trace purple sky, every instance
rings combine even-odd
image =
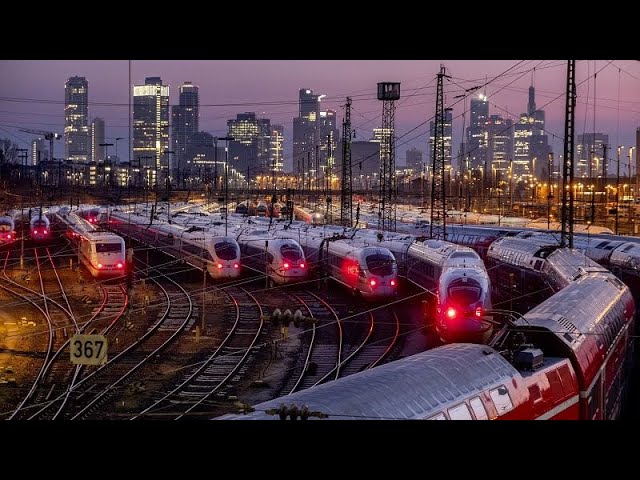
[[[531,68],[535,67],[536,104],[546,110],[547,128],[556,156],[562,152],[562,141],[550,135],[563,136],[566,71],[566,61],[453,60],[351,61],[275,61],[271,60],[249,61],[135,61],[131,62],[132,84],[143,84],[145,76],[160,76],[171,88],[171,104],[178,102],[178,86],[188,80],[200,87],[200,129],[219,136],[226,134],[226,121],[240,112],[251,111],[285,126],[285,166],[290,166],[292,126],[292,118],[297,115],[297,93],[300,88],[310,88],[327,96],[323,101],[324,106],[337,110],[341,122],[345,96],[353,96],[352,123],[358,133],[356,139],[369,139],[373,128],[380,125],[381,103],[375,100],[376,83],[382,81],[401,81],[402,97],[397,103],[396,128],[399,137],[435,115],[435,77],[442,62],[453,79],[445,83],[445,106],[454,105],[454,155],[461,140],[464,107],[470,104],[453,98],[467,88],[480,85],[512,67],[506,74],[490,83],[486,88],[490,103],[490,113],[516,118],[526,109],[528,88],[532,80]],[[64,83],[70,75],[86,76],[89,83],[90,116],[105,118],[107,141],[128,136],[128,61],[35,61],[0,61],[0,137],[9,137],[24,147],[34,136],[16,130],[20,127],[63,132]],[[627,60],[579,61],[577,65],[578,101],[576,112],[576,134],[594,130],[593,79],[585,81],[597,68],[595,131],[609,133],[609,143],[614,153],[617,144],[634,145],[636,128],[640,126],[640,62]],[[403,165],[407,148],[414,147],[427,151],[428,123],[398,140],[397,163]],[[126,139],[119,142],[119,157],[128,160]],[[56,156],[62,154],[62,142],[56,144]],[[90,105],[94,102],[111,103],[115,105]],[[35,100],[23,102],[11,101],[17,98]],[[255,105],[267,101],[271,105]]]

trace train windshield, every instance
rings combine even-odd
[[[387,255],[379,254],[373,254],[366,257],[367,268],[371,274],[376,275],[382,276],[393,275],[393,268],[394,260]]]
[[[6,223],[2,222],[1,224],[0,222],[0,232],[7,232],[12,230],[12,226],[8,223]]]
[[[479,259],[479,256],[474,252],[455,252],[453,253],[452,253],[450,258],[455,259]]]
[[[121,244],[119,243],[96,243],[96,252],[99,253],[119,253],[122,251]]]
[[[235,260],[238,256],[237,248],[235,244],[230,242],[220,242],[216,243],[214,247],[216,256],[222,260]]]
[[[292,262],[296,262],[302,259],[302,255],[300,250],[298,247],[291,245],[283,245],[280,250],[282,255],[284,259]]]
[[[454,286],[449,288],[449,297],[451,300],[453,302],[460,305],[466,305],[471,304],[477,302],[480,298],[481,293],[481,289],[477,287],[469,286]]]

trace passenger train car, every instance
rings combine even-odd
[[[126,257],[124,240],[119,236],[111,232],[97,230],[95,226],[75,213],[63,210],[56,213],[55,217],[65,228],[65,235],[77,248],[80,261],[85,265],[93,277],[102,278],[120,276],[124,275],[126,271]]]
[[[15,221],[13,216],[8,212],[6,213],[8,214],[0,216],[0,241],[4,242],[11,241],[16,239],[15,225]]]
[[[202,225],[206,220],[194,221],[188,226],[156,220],[150,222],[149,216],[113,211],[110,216],[111,226],[114,230],[127,235],[144,244],[155,247],[199,269],[205,269],[214,280],[229,279],[237,278],[241,272],[240,248],[234,237],[221,235]]]
[[[617,419],[623,409],[629,386],[629,372],[633,359],[632,339],[635,304],[629,289],[609,272],[599,271],[585,273],[566,287],[517,320],[492,346],[461,343],[442,346],[321,385],[255,405],[250,413],[243,415],[226,415],[219,419],[270,419],[289,418],[296,407],[297,417],[339,419],[428,419],[433,420],[540,419]]]
[[[279,285],[297,282],[306,279],[308,274],[308,267],[303,250],[296,241],[284,238],[275,238],[266,230],[262,228],[254,228],[247,231],[242,231],[238,234],[237,239],[241,249],[243,260],[247,266],[260,273],[267,275],[270,283]]]
[[[31,209],[30,213],[31,217],[29,222],[30,226],[29,228],[30,234],[31,239],[40,241],[49,239],[51,235],[50,221],[46,214],[40,209]]]

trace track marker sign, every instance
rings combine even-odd
[[[85,365],[101,365],[107,363],[108,340],[105,335],[90,334],[77,334],[71,337],[70,344],[70,355],[71,363]]]

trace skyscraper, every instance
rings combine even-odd
[[[65,159],[71,160],[75,162],[87,161],[89,154],[89,144],[90,146],[88,119],[88,83],[85,77],[74,76],[69,78],[65,84],[65,126],[64,131]]]
[[[186,164],[185,155],[193,140],[193,135],[199,132],[199,87],[194,85],[190,82],[186,82],[179,87],[179,105],[172,106],[172,149],[174,152],[174,159],[172,166],[175,176],[175,171],[184,172]]]
[[[510,119],[505,119],[500,115],[490,115],[486,124],[488,136],[488,160],[491,168],[504,173],[510,166],[510,162],[513,158],[513,121]]]
[[[602,174],[601,169],[601,163],[603,156],[603,145],[608,144],[608,135],[603,133],[585,133],[578,135],[574,163],[575,177],[587,177],[596,178]]]
[[[414,147],[406,151],[406,167],[413,169],[414,173],[418,173],[422,171],[423,165],[423,152],[420,150]]]
[[[479,98],[470,100],[470,124],[466,131],[465,155],[470,161],[470,169],[484,168],[485,163],[488,159],[488,134],[486,125],[488,118],[489,105],[486,95],[480,94]]]
[[[48,150],[46,147],[47,144],[43,138],[39,138],[32,140],[31,144],[30,157],[30,165],[37,166],[40,162],[48,159]]]
[[[253,111],[238,114],[236,119],[227,120],[229,136],[234,138],[229,144],[229,166],[244,175],[249,171],[249,177],[253,178],[257,175],[270,172],[272,167],[270,162],[271,134],[270,119],[258,119]]]
[[[514,152],[513,156],[514,170],[514,175],[518,176],[525,175],[540,178],[542,170],[546,168],[547,156],[550,151],[550,147],[548,144],[548,137],[545,133],[545,111],[536,109],[535,96],[535,88],[530,85],[528,95],[527,112],[521,114],[519,120],[514,127]]]
[[[92,120],[90,128],[90,146],[89,159],[90,161],[101,162],[105,160],[105,147],[99,145],[105,142],[105,124],[102,118],[97,117]]]
[[[141,164],[154,165],[154,172],[144,178],[152,178],[151,182],[155,184],[155,169],[159,170],[168,164],[168,154],[163,153],[169,148],[169,85],[163,85],[160,77],[146,77],[144,85],[133,85],[133,161],[137,161],[143,157],[154,157],[150,162],[147,158]]]
[[[270,160],[272,164],[272,168],[275,172],[280,173],[284,171],[284,156],[283,152],[284,134],[284,129],[283,125],[271,125],[270,146]]]
[[[320,117],[320,100],[325,95],[315,95],[311,89],[299,89],[299,116],[293,119],[293,170],[297,173],[316,169],[315,146],[320,144],[320,131],[318,122]]]
[[[452,109],[445,109],[444,130],[444,150],[445,148],[444,158],[445,170],[452,168]],[[435,124],[432,120],[430,123],[430,132],[428,154],[427,162],[430,166],[433,161],[433,148],[435,137]]]

